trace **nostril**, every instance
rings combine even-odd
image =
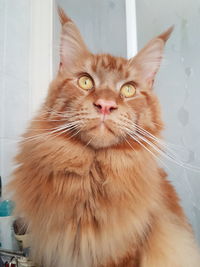
[[[93,103],[93,104],[97,109],[101,110],[102,108],[103,107],[99,104]]]
[[[109,109],[110,113],[111,112],[117,109],[117,107],[111,106]]]

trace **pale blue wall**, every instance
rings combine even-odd
[[[189,163],[200,167],[200,71],[200,1],[192,0],[176,0],[172,1],[166,0],[136,0],[137,10],[138,43],[140,48],[149,40],[163,31],[168,27],[174,23],[175,29],[166,47],[164,61],[156,80],[155,88],[161,102],[163,110],[163,117],[166,124],[165,139],[175,144],[179,144],[182,148],[178,149],[177,153]],[[200,172],[196,173],[191,171],[185,170],[177,165],[166,162],[170,170],[167,170],[170,178],[176,186],[177,190],[181,197],[182,203],[200,242]]]

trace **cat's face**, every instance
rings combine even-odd
[[[48,98],[47,104],[52,111],[51,118],[62,118],[57,123],[62,129],[66,129],[67,135],[80,140],[87,145],[91,145],[95,148],[100,148],[128,142],[130,138],[135,139],[140,138],[136,134],[146,129],[154,134],[162,128],[160,118],[159,106],[157,99],[153,93],[152,88],[153,81],[161,60],[164,44],[168,37],[172,29],[154,39],[132,59],[128,60],[104,54],[100,55],[94,55],[89,52],[84,43],[77,28],[72,21],[67,18],[65,14],[61,11],[62,32],[61,41],[61,66],[59,72],[58,79],[60,83],[51,88]]]

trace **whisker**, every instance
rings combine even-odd
[[[39,121],[43,122],[41,121],[47,121],[49,122],[54,121],[52,122],[56,121],[57,122],[62,121],[66,121],[68,119],[73,117],[73,119],[77,117],[81,119],[81,116],[79,115],[87,115],[85,114],[81,114],[73,115],[75,114],[71,114],[68,116],[63,116],[62,118],[58,119],[52,119],[46,118],[42,120],[43,119],[39,119],[33,120],[31,121],[35,121],[38,122],[36,121],[41,122]]]
[[[49,122],[53,121],[53,122],[57,121],[66,121],[64,119],[60,119],[60,120],[59,119],[55,120],[56,119],[53,120],[45,119],[43,120],[33,120],[31,121],[38,122],[49,121]]]
[[[69,129],[64,130],[59,133],[55,135],[53,133],[53,135],[48,138],[51,139],[52,139],[59,136],[72,130],[75,130],[80,127],[77,125],[75,126],[74,126]],[[74,135],[70,136],[71,137],[67,139],[70,139],[72,137],[73,137],[73,136]]]
[[[128,140],[124,137],[124,140],[127,142],[134,152],[135,152],[135,150]]]
[[[164,142],[158,138],[151,134],[147,131],[141,128],[139,128],[136,124],[135,127],[137,131],[138,132],[144,136],[145,136],[153,140],[161,146],[168,152],[172,154],[173,154],[174,157],[178,158],[178,156],[173,149],[170,148],[169,145],[168,145]],[[161,149],[160,146],[159,148]]]
[[[154,156],[164,167],[171,171],[169,167],[155,154],[144,145],[135,137],[131,135],[128,133],[128,135],[144,148],[146,150]],[[124,138],[125,140],[129,145],[132,149],[134,152],[135,150],[128,140],[125,138]]]
[[[74,121],[76,122],[72,122],[59,126],[55,127],[48,129],[50,128],[43,129],[45,130],[49,130],[49,131],[53,130],[57,130],[61,129],[61,131],[64,127],[65,128],[72,126],[77,123],[81,121]],[[40,130],[39,128],[35,128],[36,131],[37,129]],[[29,127],[28,129],[30,129]]]
[[[93,140],[94,140],[95,137],[92,137],[86,144],[84,147],[86,148],[91,142]]]
[[[83,110],[80,111],[74,108],[70,108],[72,107],[65,109],[67,110],[62,111],[58,111],[52,108],[50,108],[46,106],[46,108],[43,113],[48,113],[50,112],[62,115],[66,113],[70,114],[71,113],[76,113],[74,114],[78,113],[83,112],[85,111]]]
[[[157,146],[151,142],[143,136],[138,133],[133,133],[134,135],[138,137],[151,147],[158,153],[164,157],[168,160],[182,167],[190,170],[199,172],[200,170],[200,168],[196,166],[191,165],[183,162],[181,160],[177,160],[177,159],[173,157],[173,153],[172,155],[167,154]],[[141,142],[137,139],[140,143],[140,144],[144,146]],[[149,152],[152,153],[152,151],[148,149]],[[131,136],[134,138],[132,134]],[[147,149],[146,145],[145,148]],[[130,135],[129,132],[128,134]]]
[[[142,143],[137,139],[139,138],[137,138],[132,135],[128,133],[128,135],[132,138],[146,150],[152,155],[154,156],[152,157],[155,157],[162,165],[168,169],[168,166],[154,153],[149,149]]]
[[[36,135],[28,137],[26,138],[25,136],[22,140],[22,142],[31,141],[32,141],[39,138],[44,137],[48,137],[48,136],[63,130],[71,130],[76,126],[78,125],[78,122],[75,122],[67,125],[65,125],[61,127],[57,127],[53,128],[56,129],[47,133],[43,133]]]
[[[82,129],[81,127],[77,132],[70,136],[70,138],[68,138],[68,140],[72,138],[78,134]]]
[[[159,127],[163,127],[163,125],[162,124],[158,124],[158,123],[152,121],[153,124],[159,126]]]
[[[157,142],[162,144],[166,146],[171,145],[169,146],[180,147],[181,149],[181,146],[176,145],[165,141],[165,142],[152,134],[151,133],[140,126],[132,122],[135,127],[140,130],[146,134],[152,139],[153,139]]]
[[[170,146],[185,150],[182,146],[177,145],[170,143],[166,141],[165,142],[152,134],[148,131],[143,128],[137,124],[135,123],[131,120],[127,118],[124,118],[123,116],[123,120],[126,120],[129,125],[131,125],[136,128],[142,130],[140,131],[144,131],[144,133],[148,134],[148,136],[152,139],[153,139],[158,142],[165,145],[166,146]]]
[[[170,157],[174,160],[172,161],[176,161],[176,164],[179,160],[179,165],[182,166],[182,164],[188,165],[185,163],[181,160],[179,155],[173,150],[175,149],[170,148],[170,146],[166,144],[158,138],[151,134],[147,131],[141,127],[137,126],[139,125],[134,124],[134,125],[137,130],[137,132],[142,133],[140,134],[144,135],[149,138],[154,140],[155,142],[159,144],[159,147],[158,147],[157,144],[153,144],[162,151],[165,155]],[[196,168],[195,165],[194,168]],[[161,148],[162,146],[162,150]],[[192,168],[192,165],[191,166]]]
[[[126,121],[128,125],[124,126],[126,130],[128,133],[138,137],[152,148],[159,154],[163,156],[168,160],[184,168],[199,172],[200,168],[196,166],[186,163],[181,160],[179,155],[170,146],[174,146],[175,148],[175,145],[169,143],[167,144],[149,132],[130,120],[131,119],[125,118],[123,116],[123,121]],[[152,142],[148,139],[151,139],[155,142]],[[133,130],[130,129],[130,126],[132,126]]]
[[[75,118],[86,115],[88,115],[88,113],[84,112],[75,112],[69,113],[67,112],[66,114],[66,112],[62,114],[52,113],[54,114],[50,113],[48,114],[51,116],[44,118],[45,121],[49,121],[53,120],[58,121],[65,121],[66,119]],[[52,118],[52,116],[56,117],[56,119]]]
[[[171,158],[171,162],[172,161],[180,166],[184,166],[190,169],[197,169],[198,171],[198,167],[193,166],[189,164],[185,163],[181,160],[179,155],[177,154],[175,150],[170,147],[169,143],[167,144],[152,134],[135,123],[129,120],[129,125],[132,125],[134,129],[134,131],[131,131],[131,129],[126,127],[131,133],[135,134],[135,129],[136,131],[136,132],[142,134],[143,138],[146,138],[143,136],[145,136],[151,139],[156,142],[156,144],[151,142],[154,147],[155,151],[159,149],[159,153],[163,155],[165,155],[165,159],[167,157]],[[148,142],[150,142],[149,139]],[[159,143],[159,147],[158,145]]]

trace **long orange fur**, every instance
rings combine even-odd
[[[59,12],[62,25],[61,44],[61,65],[57,76],[50,86],[48,95],[38,114],[32,121],[20,146],[20,151],[16,158],[18,166],[14,173],[14,178],[10,185],[13,192],[13,198],[16,203],[16,213],[22,216],[28,225],[31,236],[31,246],[32,256],[35,261],[45,267],[196,267],[200,266],[200,255],[191,230],[183,211],[179,204],[179,200],[175,191],[171,184],[167,181],[165,172],[159,168],[156,158],[148,151],[152,149],[141,140],[138,142],[130,137],[123,129],[130,127],[129,122],[133,121],[155,136],[160,137],[163,127],[158,100],[152,89],[154,77],[159,67],[165,43],[171,33],[172,29],[155,38],[132,59],[128,60],[111,56],[106,54],[94,55],[89,52],[78,30],[72,21],[65,14],[60,8]],[[111,100],[116,102],[118,108],[110,113],[103,122],[98,111],[93,105],[98,99]],[[133,81],[136,88],[136,96],[130,99],[124,99],[120,94],[118,88],[129,81]],[[87,93],[77,85],[77,81],[82,74],[90,75],[94,81],[95,87]],[[75,120],[83,121],[77,132],[76,127],[65,132],[57,131],[51,134],[52,129]]]

